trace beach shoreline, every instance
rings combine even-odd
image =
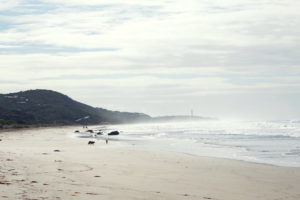
[[[79,139],[71,136],[76,126],[63,127],[58,127],[25,129],[9,131],[9,135],[2,131],[0,137],[0,157],[1,161],[0,168],[0,199],[114,199],[191,199],[242,200],[259,199],[263,200],[280,199],[287,199],[296,200],[300,199],[300,168],[294,167],[283,167],[219,158],[202,157],[180,153],[136,149],[115,145],[113,141],[105,145],[105,141],[97,140],[95,145],[88,145],[89,138]]]
[[[84,126],[94,126],[92,127],[98,126],[102,126],[103,124],[99,124],[85,125],[80,125],[76,124],[70,125],[72,124],[60,125],[45,124],[33,125],[24,125],[16,124],[16,125],[4,127],[0,128],[0,133],[11,132],[15,131],[30,130],[41,129],[58,128],[69,128],[71,127],[76,128],[80,128]],[[105,125],[110,125],[108,124],[104,124]]]

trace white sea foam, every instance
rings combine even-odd
[[[195,155],[217,157],[228,158],[248,161],[285,166],[295,166],[300,167],[300,122],[295,120],[291,121],[210,121],[165,123],[145,124],[117,125],[111,126],[109,128],[121,131],[121,135],[114,137],[114,140],[118,140],[122,142],[126,145],[134,146],[134,148],[146,148],[163,150],[181,152]]]

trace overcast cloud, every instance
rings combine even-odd
[[[296,0],[184,0],[91,0],[87,1],[77,0],[0,0],[0,93],[6,93],[38,88],[55,90],[66,94],[77,100],[91,105],[115,110],[144,112],[151,115],[188,114],[192,108],[195,114],[223,118],[254,119],[289,119],[300,118],[300,55],[300,2]]]

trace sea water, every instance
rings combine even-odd
[[[205,121],[183,122],[157,123],[116,125],[108,126],[113,130],[118,130],[121,132],[119,136],[110,136],[110,140],[118,141],[120,144],[130,146],[134,148],[141,148],[152,149],[185,153],[198,156],[204,156],[226,158],[248,161],[252,162],[269,164],[281,166],[300,167],[300,122],[295,120],[285,121],[241,121],[203,120]]]

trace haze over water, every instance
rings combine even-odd
[[[179,152],[199,156],[203,156],[227,158],[274,165],[300,167],[300,121],[223,121],[219,121],[180,122],[172,123],[140,124],[124,125],[119,125],[111,126],[110,128],[122,131],[120,135],[114,138],[114,140],[119,140],[120,144],[124,145],[133,146],[133,148],[139,148],[154,149]]]

